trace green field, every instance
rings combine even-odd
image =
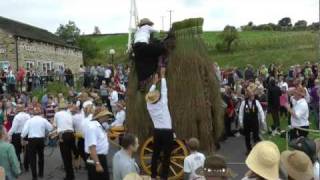
[[[208,47],[210,55],[214,61],[218,62],[219,65],[223,67],[243,67],[247,64],[251,64],[255,66],[258,66],[262,64],[269,64],[271,63],[282,64],[285,69],[290,65],[299,63],[301,64],[307,61],[315,61],[317,54],[317,35],[315,32],[307,31],[290,32],[262,31],[252,31],[248,32],[239,32],[239,38],[233,47],[233,51],[229,53],[219,52],[215,49],[216,43],[220,41],[219,36],[219,32],[205,32],[203,35],[204,40]],[[112,48],[116,49],[116,62],[125,62],[127,58],[126,51],[127,35],[107,35],[105,36],[88,37],[96,41],[99,47],[101,56],[100,60],[92,60],[95,62],[105,62],[111,59],[108,54],[108,50]]]

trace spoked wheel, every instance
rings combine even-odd
[[[174,143],[173,149],[171,155],[169,171],[169,178],[170,180],[174,180],[181,179],[183,175],[184,171],[183,173],[184,158],[188,155],[188,151],[184,143],[180,140],[175,140]],[[143,169],[145,173],[151,175],[151,162],[153,150],[153,137],[151,137],[146,140],[141,148],[140,157],[140,162]],[[158,164],[158,175],[160,171],[161,173],[162,164],[160,164],[162,163]]]

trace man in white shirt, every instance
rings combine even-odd
[[[17,105],[16,109],[17,113],[14,118],[13,121],[11,128],[8,133],[8,136],[11,137],[11,142],[15,148],[15,151],[19,161],[20,161],[21,164],[21,159],[20,155],[22,151],[21,133],[23,129],[24,125],[31,117],[30,115],[24,112],[24,106],[21,104],[17,104]]]
[[[108,135],[107,137],[106,131],[102,124],[108,121],[108,117],[112,116],[112,113],[104,108],[100,108],[95,111],[92,122],[90,121],[86,128],[85,133],[85,151],[90,157],[91,163],[90,160],[87,168],[88,170],[88,180],[109,180],[109,174],[108,169],[107,156],[109,148]]]
[[[26,138],[28,135],[28,147],[29,157],[32,174],[33,180],[37,180],[39,176],[41,178],[43,177],[44,165],[44,139],[46,135],[46,132],[50,132],[53,128],[49,121],[40,116],[41,114],[41,108],[37,106],[38,107],[34,107],[33,112],[34,116],[26,122],[23,128],[21,135],[22,138]],[[37,155],[38,157],[39,172],[37,174]]]
[[[308,121],[309,115],[309,109],[308,104],[305,98],[304,97],[306,96],[306,92],[304,88],[300,86],[299,86],[294,90],[293,95],[291,99],[293,107],[291,108],[289,104],[286,104],[285,106],[290,114],[291,116],[291,127],[293,128],[290,132],[290,137],[291,139],[295,139],[301,136],[307,137],[308,133],[309,132],[305,131],[297,129],[297,128],[301,128],[308,129],[309,127],[309,119]]]
[[[119,98],[118,93],[115,89],[114,87],[110,86],[109,85],[108,90],[110,95],[109,96],[110,103],[112,110],[113,113],[116,113],[116,108]]]
[[[185,158],[184,163],[184,180],[192,180],[197,179],[202,177],[198,175],[197,176],[196,171],[197,169],[204,166],[205,158],[204,154],[198,152],[200,144],[198,139],[194,138],[191,138],[188,142],[188,146],[190,151],[190,155]]]
[[[243,100],[240,106],[239,113],[239,120],[240,126],[243,130],[245,138],[245,142],[247,150],[247,154],[249,154],[252,148],[251,141],[251,132],[253,135],[253,139],[254,143],[258,143],[260,141],[259,132],[259,124],[261,123],[262,127],[266,128],[265,116],[264,112],[260,103],[255,97],[256,87],[254,83],[252,83],[247,87],[246,92],[247,99]]]
[[[67,110],[67,105],[63,102],[59,104],[59,110],[54,116],[54,124],[57,129],[57,132],[59,136],[59,145],[64,167],[66,174],[66,178],[65,176],[64,180],[74,180],[74,175],[72,159],[72,153],[73,151],[76,155],[76,151],[74,131],[73,124],[73,119],[70,111]]]
[[[119,127],[123,126],[124,123],[126,118],[126,114],[124,109],[124,105],[123,104],[119,102],[118,104],[117,102],[117,112],[115,116],[115,120],[111,125],[111,127]]]
[[[134,41],[133,49],[135,60],[135,66],[137,70],[138,80],[139,82],[143,81],[147,79],[156,71],[159,59],[159,55],[160,56],[165,52],[164,48],[162,44],[157,42],[150,42],[150,38],[152,33],[157,31],[152,28],[153,24],[149,19],[145,18],[140,21],[139,26],[135,34]]]
[[[153,137],[154,139],[154,143],[151,169],[152,173],[151,177],[154,179],[157,178],[158,161],[160,160],[160,155],[163,151],[162,166],[162,171],[160,175],[161,179],[167,179],[168,177],[169,168],[171,152],[174,140],[174,136],[172,128],[172,121],[168,105],[168,91],[165,77],[166,69],[161,67],[161,93],[156,89],[156,85],[159,80],[158,75],[159,74],[155,74],[153,85],[152,85],[148,94],[146,95],[147,107],[149,114],[153,122],[154,128],[154,133]]]
[[[105,70],[105,77],[106,83],[108,86],[111,81],[111,76],[112,72],[110,68],[108,66]]]

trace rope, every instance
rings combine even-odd
[[[320,130],[310,129],[303,128],[299,127],[292,127],[288,128],[286,131],[285,129],[286,133],[286,150],[290,149],[289,148],[289,131],[293,129],[297,129],[303,131],[305,131],[313,133],[320,133]]]

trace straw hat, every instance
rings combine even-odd
[[[223,156],[219,155],[215,155],[213,156],[207,157],[204,164],[204,167],[201,167],[196,170],[196,174],[200,176],[209,177],[228,177],[233,178],[236,176],[234,172],[229,168],[227,167],[226,162]]]
[[[138,174],[134,173],[129,173],[131,174],[126,175],[123,180],[143,180]]]
[[[290,142],[289,145],[291,147],[296,150],[302,151],[303,152],[307,154],[305,155],[308,155],[312,162],[315,162],[317,158],[316,151],[316,145],[315,141],[308,138],[302,137],[295,139]]]
[[[281,157],[281,161],[285,168],[289,176],[297,180],[309,180],[313,178],[314,176],[312,163],[310,159],[304,152],[295,150],[296,151],[286,151],[282,152]]]
[[[141,19],[138,25],[140,27],[144,25],[148,25],[152,26],[154,24],[151,20],[147,18],[142,18],[144,19]]]
[[[279,178],[279,170],[280,156],[280,152],[278,148],[273,142],[269,141],[262,141],[254,146],[254,147],[251,151],[246,160],[246,164],[249,168],[251,170],[258,175],[266,179],[271,180],[278,180]]]
[[[24,104],[17,104],[16,109],[17,112],[23,112],[25,109],[23,105]]]
[[[157,102],[160,98],[160,92],[157,90],[153,90],[155,91],[148,92],[145,98],[147,103],[153,104],[153,103]]]
[[[112,116],[114,115],[105,108],[97,108],[95,112],[93,117],[94,119],[98,119],[102,117],[108,116]]]

